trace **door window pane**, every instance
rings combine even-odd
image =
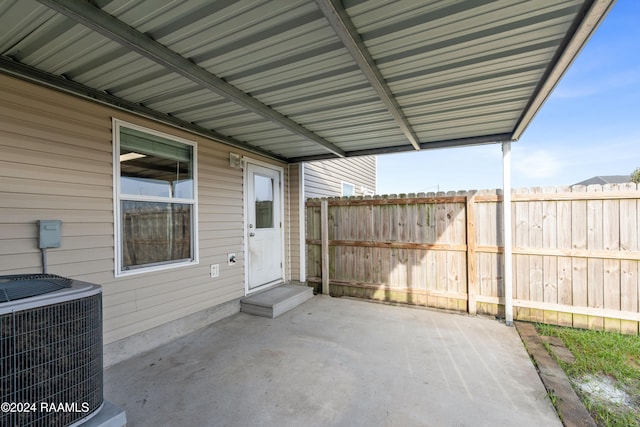
[[[255,174],[254,179],[255,205],[255,214],[256,228],[274,228],[273,217],[273,200],[274,186],[272,178],[262,176]]]

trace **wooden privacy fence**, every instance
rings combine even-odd
[[[328,281],[331,295],[345,295],[501,316],[504,310],[502,219],[502,197],[497,191],[481,191],[355,198],[311,199],[306,202],[307,276],[310,282]],[[513,302],[515,319],[635,334],[639,332],[640,193],[635,184],[518,189],[512,192]]]

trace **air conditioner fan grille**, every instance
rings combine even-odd
[[[12,301],[45,294],[70,287],[72,283],[71,279],[65,278],[60,276],[45,274],[38,274],[34,275],[12,275],[0,276],[0,303]]]

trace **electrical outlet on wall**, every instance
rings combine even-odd
[[[210,274],[211,278],[215,278],[219,277],[219,264],[214,264],[210,266]]]
[[[229,253],[228,256],[228,265],[235,265],[237,261],[236,254],[234,253]]]

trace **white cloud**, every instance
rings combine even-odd
[[[562,170],[563,162],[557,158],[551,153],[545,150],[538,150],[532,151],[530,150],[514,151],[513,156],[513,168],[515,172],[528,178],[545,179],[554,177]]]
[[[586,77],[579,79],[577,78],[570,82],[562,82],[553,92],[552,96],[559,99],[567,99],[587,97],[600,94],[606,94],[616,90],[628,88],[636,89],[640,81],[640,69],[636,67],[627,70],[611,71],[607,73],[600,71],[606,76],[595,81]]]

